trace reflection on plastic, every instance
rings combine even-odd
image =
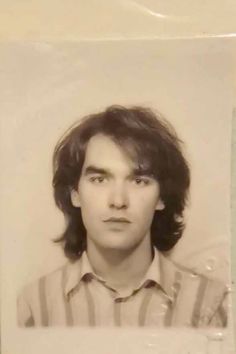
[[[216,267],[216,263],[217,261],[215,257],[213,259],[213,257],[209,259],[208,259],[206,263],[206,270],[209,271],[213,271]]]
[[[140,4],[136,1],[132,1],[130,0],[129,2],[130,6],[132,3],[132,7],[145,12],[146,13],[147,13],[160,19],[164,19],[165,20],[169,18],[170,16],[156,12],[154,11],[142,4]]]
[[[221,333],[220,331],[213,334],[208,335],[207,350],[207,354],[222,354],[223,352],[223,341],[224,337],[222,331]]]
[[[220,331],[219,331],[212,333],[208,333],[205,338],[206,338],[205,344],[203,346],[201,345],[198,346],[197,343],[191,342],[193,341],[186,343],[182,344],[181,343],[180,348],[177,343],[174,354],[224,354],[223,348],[224,340],[225,339],[223,333]],[[147,353],[166,354],[170,354],[170,350],[166,348],[160,348],[160,347],[157,342],[153,342],[151,339],[146,345],[145,348],[147,352]]]

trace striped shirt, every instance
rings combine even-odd
[[[25,287],[18,299],[18,325],[27,327],[34,326],[154,326],[162,327],[167,326],[191,326],[195,327],[210,326],[225,326],[227,321],[225,303],[226,287],[220,282],[193,273],[183,269],[176,265],[162,254],[155,250],[154,258],[145,276],[136,288],[126,293],[120,293],[108,285],[106,281],[96,275],[89,262],[86,252],[84,252],[79,260],[73,263],[68,263],[52,273]]]

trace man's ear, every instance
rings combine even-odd
[[[161,200],[163,199],[159,199],[156,205],[155,211],[156,210],[163,210],[165,207],[165,205],[163,201]]]
[[[80,207],[80,200],[78,191],[77,191],[73,189],[72,188],[71,195],[71,201],[73,206],[76,207]]]

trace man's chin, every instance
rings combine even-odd
[[[127,238],[126,240],[122,240],[112,239],[114,240],[110,240],[107,242],[99,243],[99,248],[103,248],[105,250],[112,252],[128,253],[133,251],[138,245],[138,243],[133,243],[127,242]]]

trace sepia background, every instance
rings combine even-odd
[[[66,353],[66,345],[74,352],[92,353],[94,349],[103,353],[112,348],[119,353],[119,348],[113,348],[112,339],[107,341],[105,331],[92,334],[82,330],[78,339],[77,331],[48,333],[44,331],[22,332],[16,328],[15,302],[17,294],[23,285],[63,263],[64,259],[60,247],[53,245],[51,240],[61,232],[63,225],[63,217],[55,208],[52,196],[51,181],[51,155],[57,139],[77,119],[85,114],[100,110],[113,103],[126,105],[141,104],[157,109],[173,124],[186,145],[186,154],[192,168],[192,182],[190,203],[186,213],[187,227],[183,238],[174,251],[171,257],[213,277],[228,279],[230,216],[230,167],[231,123],[233,103],[232,89],[233,63],[229,42],[215,39],[186,39],[182,41],[162,40],[122,40],[122,32],[117,32],[117,40],[93,40],[76,42],[74,36],[62,37],[70,42],[58,41],[62,35],[59,28],[54,27],[53,39],[42,40],[45,36],[43,30],[37,38],[37,30],[28,31],[24,36],[19,20],[18,42],[14,38],[13,31],[7,33],[11,40],[1,44],[1,84],[3,93],[1,109],[3,116],[1,134],[2,186],[1,195],[2,265],[2,320],[4,348],[13,353],[50,352],[49,342],[58,353]],[[127,352],[133,349],[150,352],[158,343],[165,348],[165,338],[153,332],[139,333],[139,342],[135,331],[130,332],[111,334]],[[193,351],[191,334],[196,342],[195,350],[202,350],[206,340],[190,333],[181,339],[173,332],[173,344],[181,353],[181,341]],[[223,30],[230,32],[230,20]],[[145,37],[151,37],[151,26]]]

